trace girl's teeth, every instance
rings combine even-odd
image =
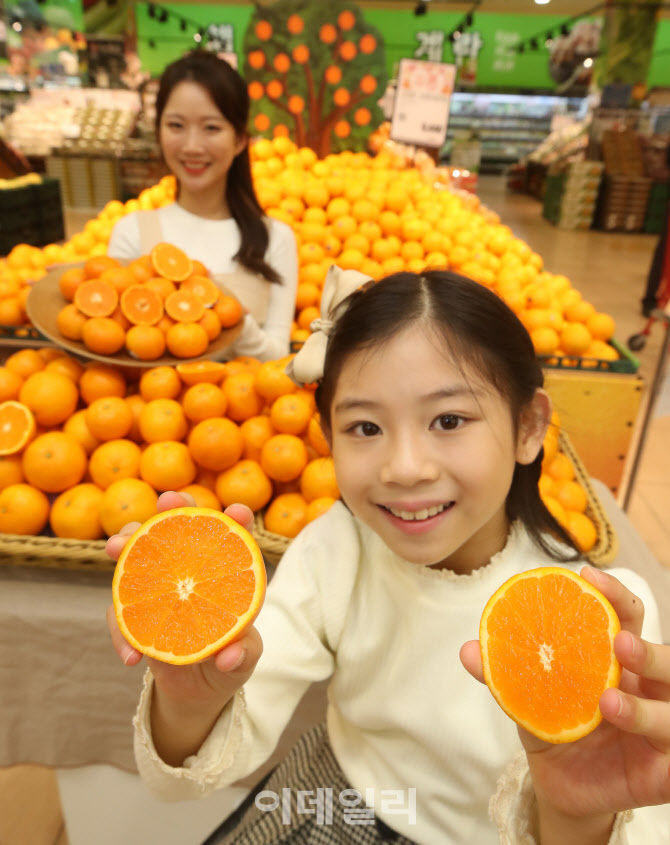
[[[392,508],[387,509],[395,516],[408,521],[415,521],[424,520],[440,513],[446,509],[447,505],[440,505],[414,512],[402,510],[396,510]]]

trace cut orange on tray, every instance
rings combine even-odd
[[[485,682],[499,705],[513,720],[540,739],[553,743],[565,743],[581,738],[596,728],[602,718],[599,708],[599,699],[604,690],[618,685],[622,670],[614,654],[613,640],[620,627],[616,613],[607,599],[585,579],[568,569],[556,566],[539,568],[513,576],[496,591],[485,606],[480,625],[480,644]]]
[[[205,382],[214,383],[218,383],[223,380],[226,370],[226,365],[222,362],[207,360],[202,361],[179,363],[174,366],[184,384],[189,386]]]
[[[172,244],[163,242],[153,247],[150,253],[151,262],[155,271],[159,274],[172,281],[179,282],[188,278],[193,273],[193,265],[191,259],[180,249]]]
[[[260,549],[251,534],[224,513],[206,508],[178,508],[156,515],[143,524],[130,538],[117,562],[113,582],[113,601],[118,624],[127,641],[135,648],[151,657],[173,664],[189,664],[208,657],[242,634],[259,612],[265,595],[266,573]]]
[[[8,400],[0,404],[0,455],[10,455],[19,452],[35,436],[36,424],[32,411],[23,403],[13,400]]]

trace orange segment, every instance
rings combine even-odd
[[[78,286],[74,294],[74,303],[83,314],[89,317],[106,317],[112,314],[118,305],[119,298],[117,290],[109,283],[96,279],[92,279],[83,282]]]
[[[163,242],[158,244],[151,250],[150,257],[153,267],[157,274],[161,275],[170,280],[175,282],[182,281],[189,277],[193,271],[193,265],[191,259],[180,249],[172,244]]]
[[[622,669],[614,655],[613,640],[620,627],[615,611],[605,597],[582,577],[566,568],[552,566],[535,569],[514,576],[504,583],[488,601],[480,622],[480,643],[485,681],[498,704],[517,723],[542,740],[553,743],[571,742],[593,731],[602,719],[598,703],[603,690],[618,685]]]
[[[30,409],[23,403],[13,400],[8,400],[0,404],[0,455],[10,455],[19,452],[34,436],[36,429],[35,419]]]
[[[266,574],[260,549],[251,534],[229,517],[218,511],[206,508],[178,508],[152,517],[131,536],[118,560],[113,581],[113,600],[117,621],[124,636],[133,647],[154,658],[173,664],[189,664],[206,658],[241,636],[259,612],[265,595]]]
[[[160,295],[153,289],[138,284],[129,286],[121,295],[121,309],[125,317],[134,325],[154,325],[159,322],[164,313],[163,302]]]

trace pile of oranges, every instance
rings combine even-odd
[[[142,369],[117,367],[98,362],[82,363],[57,348],[23,349],[9,356],[0,372],[0,533],[37,534],[49,529],[57,536],[91,541],[117,532],[127,521],[143,521],[155,513],[157,495],[164,490],[182,490],[192,494],[198,506],[221,509],[237,501],[247,504],[255,513],[263,509],[266,530],[291,538],[309,521],[327,509],[339,495],[331,458],[315,412],[313,389],[299,389],[283,372],[288,359],[261,363],[255,359],[241,357],[225,364],[208,360]]]
[[[115,533],[128,521],[144,521],[155,513],[157,494],[168,489],[191,492],[198,506],[220,509],[239,501],[262,513],[267,531],[291,538],[339,497],[333,462],[315,410],[313,388],[298,388],[284,372],[289,358],[261,363],[254,358],[238,358],[225,364],[206,360],[145,369],[121,368],[97,362],[83,363],[57,349],[23,349],[12,354],[0,369],[0,533],[39,534],[49,525],[55,536],[91,540]],[[587,514],[588,495],[576,479],[574,466],[559,444],[560,422],[555,414],[544,442],[545,454],[539,491],[550,510],[586,553],[597,543],[597,530]]]
[[[83,264],[66,269],[59,277],[59,290],[67,301],[57,315],[57,327],[65,339],[82,342],[87,349],[102,356],[111,356],[123,349],[139,360],[154,361],[167,353],[178,358],[194,358],[205,354],[211,342],[218,338],[223,328],[231,328],[243,318],[243,310],[237,299],[222,292],[209,277],[207,269],[199,262],[191,260],[183,251],[168,243],[159,243],[150,252],[124,266],[118,260],[105,255],[91,257]]]
[[[558,522],[572,537],[582,553],[587,553],[593,549],[598,539],[598,531],[592,519],[587,514],[589,503],[588,493],[577,478],[575,467],[570,457],[561,449],[560,438],[561,425],[558,415],[555,411],[543,443],[544,453],[539,486],[540,494],[546,506]]]
[[[298,238],[300,267],[293,340],[305,340],[311,321],[317,316],[321,290],[328,267],[333,263],[362,272],[376,279],[394,272],[407,271],[420,273],[427,269],[451,269],[493,289],[515,311],[529,331],[538,355],[579,357],[612,360],[620,356],[609,342],[615,331],[614,319],[587,303],[566,276],[545,271],[542,258],[470,194],[449,190],[432,178],[429,171],[405,166],[405,162],[384,149],[374,158],[365,153],[343,152],[318,161],[311,150],[299,149],[287,138],[257,141],[251,148],[252,168],[259,199],[267,214],[291,225]]]
[[[391,272],[449,268],[490,287],[508,303],[528,329],[539,356],[613,360],[620,356],[610,342],[616,329],[613,319],[582,298],[566,276],[545,270],[542,258],[473,195],[449,189],[427,169],[412,166],[385,148],[374,157],[365,153],[341,152],[319,160],[310,148],[299,148],[289,138],[259,139],[249,147],[256,192],[266,214],[289,223],[297,237],[299,253],[299,275],[293,341],[303,341],[309,332],[309,325],[318,314],[322,286],[330,264],[357,269],[376,279]],[[158,208],[175,200],[175,181],[170,175],[125,203],[113,200],[78,233],[62,245],[52,243],[41,250],[21,243],[0,264],[0,325],[26,323],[24,302],[31,282],[42,277],[48,267],[58,263],[81,262],[104,255],[112,228],[119,218],[135,210]]]

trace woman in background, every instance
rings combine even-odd
[[[162,155],[178,186],[175,202],[156,210],[132,212],[117,223],[109,241],[108,254],[119,259],[134,259],[149,252],[158,242],[170,242],[204,264],[213,278],[238,298],[247,311],[241,336],[225,350],[226,356],[250,355],[263,360],[276,359],[288,353],[291,324],[294,314],[298,270],[296,240],[289,225],[265,216],[254,192],[249,157],[247,128],[249,101],[245,82],[231,66],[212,53],[195,50],[169,65],[162,75],[156,101],[156,131]]]

